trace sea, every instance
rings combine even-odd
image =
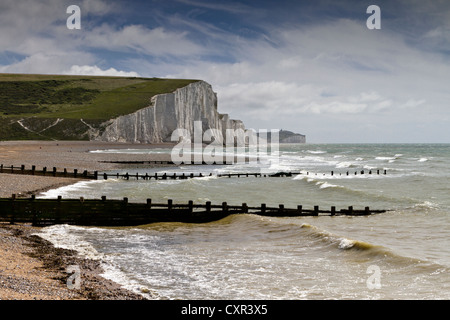
[[[281,144],[275,152],[260,153],[258,162],[223,165],[184,165],[173,167],[124,168],[120,173],[202,173],[204,177],[181,180],[131,180],[114,179],[80,182],[43,193],[40,198],[55,198],[59,195],[65,198],[122,199],[127,196],[130,202],[145,202],[148,197],[155,203],[172,199],[174,203],[204,203],[241,205],[258,206],[262,203],[272,207],[283,203],[286,208],[295,208],[301,204],[306,210],[317,206],[321,209],[369,208],[388,211],[367,216],[270,217],[239,213],[211,223],[158,223],[133,227],[88,227],[57,225],[43,228],[38,235],[51,241],[55,246],[77,250],[83,257],[100,260],[105,270],[103,276],[149,298],[165,300],[278,300],[391,299],[395,300],[450,299],[450,144]],[[99,150],[93,152],[141,154],[170,154],[170,148]],[[290,177],[218,177],[219,173],[257,173],[295,172]]]

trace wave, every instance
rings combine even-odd
[[[336,163],[336,168],[354,168],[358,166],[356,165],[351,162],[341,162],[337,164]]]
[[[135,279],[131,278],[124,273],[121,268],[114,263],[111,258],[112,255],[98,252],[92,244],[84,239],[88,234],[94,234],[101,237],[102,234],[109,232],[117,233],[121,231],[117,229],[108,229],[92,227],[87,228],[83,227],[67,225],[55,225],[40,229],[35,235],[40,237],[50,242],[55,247],[75,251],[81,258],[99,261],[104,271],[101,275],[103,278],[111,280],[119,284],[124,288],[148,298],[158,295],[152,290],[142,290],[143,288]],[[145,293],[151,291],[152,296]]]
[[[97,180],[83,181],[77,182],[73,184],[46,191],[41,193],[37,198],[51,199],[59,197],[57,196],[68,197],[72,197],[74,192],[79,192],[85,190],[91,190],[93,185],[107,183],[105,182],[111,183],[118,180],[111,179],[107,180]]]
[[[308,236],[327,245],[327,247],[342,253],[345,252],[349,254],[353,254],[362,255],[366,258],[373,259],[385,259],[387,258],[394,262],[401,264],[417,263],[421,263],[421,260],[413,257],[409,257],[397,254],[390,249],[386,247],[355,239],[340,236],[307,223],[303,223],[300,228],[305,231],[307,236]]]
[[[72,226],[66,225],[55,225],[53,226],[47,227],[40,230],[36,235],[50,242],[57,248],[61,248],[75,251],[81,256],[88,259],[95,260],[102,260],[103,255],[98,252],[89,242],[84,241],[79,237],[67,231],[69,228],[73,230],[81,229],[81,227]]]
[[[315,184],[318,185],[320,189],[333,188],[346,188],[344,187],[339,185],[335,185],[324,181],[320,181]]]
[[[376,160],[387,161],[388,163],[392,163],[399,159],[404,155],[402,154],[396,154],[393,156],[381,156],[375,157]]]

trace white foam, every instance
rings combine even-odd
[[[420,162],[425,162],[429,160],[428,158],[421,158],[417,161]]]
[[[336,168],[349,168],[353,166],[354,166],[352,162],[341,162],[337,164],[336,163]]]
[[[391,161],[389,160],[394,160],[397,158],[395,157],[377,157],[374,159],[378,160],[389,161],[387,160]]]
[[[111,280],[117,283],[126,289],[150,298],[150,296],[143,293],[150,290],[139,285],[135,280],[131,279],[115,265],[113,261],[109,256],[99,252],[88,242],[83,240],[72,232],[70,231],[86,231],[100,233],[109,231],[98,228],[94,228],[86,229],[81,227],[65,225],[53,225],[55,226],[46,227],[40,230],[36,235],[52,243],[54,247],[76,251],[81,258],[100,261],[104,273],[100,274],[103,278]],[[152,291],[151,296],[156,295]]]
[[[102,256],[91,244],[85,241],[73,234],[67,231],[71,228],[73,229],[80,228],[78,227],[65,225],[56,225],[47,227],[40,230],[40,232],[35,234],[52,243],[54,247],[77,251],[76,252],[84,258],[94,260],[101,260]]]
[[[60,196],[64,197],[65,196],[70,196],[72,195],[74,191],[86,190],[91,189],[91,185],[96,184],[104,183],[107,181],[114,181],[112,180],[93,180],[91,181],[81,181],[71,185],[65,186],[58,188],[49,190],[45,192],[43,192],[37,197],[39,198],[50,199]]]
[[[336,185],[326,182],[318,182],[315,184],[320,186],[320,189],[332,188],[341,187],[341,186]]]
[[[341,238],[343,239],[340,239],[339,246],[338,244],[339,249],[344,249],[344,250],[352,248],[355,244],[355,242],[356,241],[345,238]]]

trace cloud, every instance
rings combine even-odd
[[[111,76],[134,77],[140,77],[139,73],[133,72],[119,71],[113,68],[110,68],[106,70],[103,70],[96,66],[82,65],[84,66],[74,65],[68,70],[61,73],[71,75],[83,75],[106,76]]]
[[[92,55],[81,52],[64,53],[58,52],[54,53],[50,52],[38,52],[29,56],[28,56],[17,62],[8,65],[0,66],[0,72],[5,73],[19,73],[42,74],[59,74],[69,66],[75,63],[80,63],[91,62],[94,60]]]
[[[383,22],[381,30],[368,30],[365,23],[367,15],[362,5],[337,4],[328,0],[318,1],[312,5],[285,3],[276,5],[263,2],[252,5],[239,2],[213,2],[194,0],[178,0],[169,5],[155,2],[150,15],[144,19],[137,13],[142,2],[133,7],[121,2],[83,0],[80,4],[82,12],[82,31],[71,32],[65,27],[66,9],[70,1],[43,0],[39,2],[28,0],[17,1],[5,0],[0,3],[0,48],[15,59],[0,67],[0,72],[53,73],[133,76],[202,79],[212,84],[219,97],[219,110],[253,127],[297,129],[324,142],[333,138],[351,139],[351,134],[373,140],[385,135],[404,135],[407,131],[394,128],[427,128],[427,137],[438,137],[438,132],[433,123],[442,123],[442,119],[448,119],[449,84],[450,78],[449,49],[450,11],[444,2],[403,1],[396,2],[380,1]]]
[[[86,34],[82,43],[86,48],[99,48],[113,51],[126,52],[130,52],[142,54],[158,56],[169,55],[182,57],[189,55],[194,55],[203,53],[202,48],[187,38],[187,32],[173,32],[161,27],[150,29],[142,25],[128,25],[118,29],[109,24],[104,24],[99,27],[95,27]]]

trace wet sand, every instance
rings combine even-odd
[[[13,225],[2,223],[0,227],[0,299],[7,300],[70,300],[74,299],[89,300],[143,300],[143,296],[123,289],[118,284],[101,277],[102,270],[98,261],[80,259],[75,252],[54,247],[47,241],[35,235],[38,230],[30,225]],[[155,148],[166,147],[171,145],[154,145],[90,142],[22,141],[24,142],[0,142],[0,164],[7,166],[17,166],[24,165],[28,168],[35,164],[37,170],[44,167],[73,170],[73,169],[95,171],[120,169],[120,164],[100,162],[103,161],[129,161],[170,160],[167,155],[154,155],[150,160],[148,155],[129,155],[90,153],[89,151],[101,149],[120,149]],[[7,174],[0,174],[0,197],[9,197],[13,194],[25,197],[61,186],[76,183],[76,179]],[[80,268],[80,274],[81,284],[79,289],[68,287],[67,281],[71,274],[67,272],[67,266],[75,265]]]

